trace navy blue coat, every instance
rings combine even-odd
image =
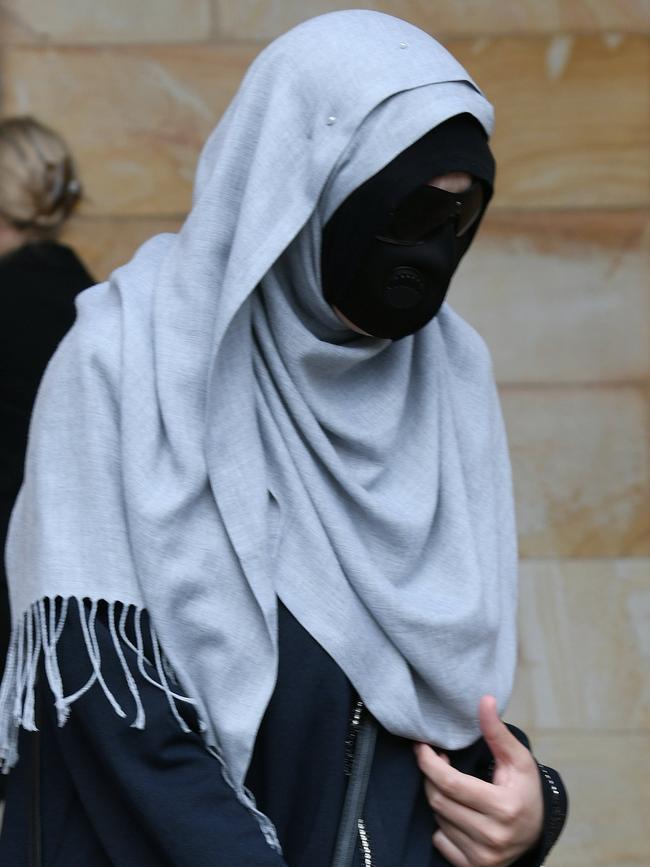
[[[269,848],[254,818],[237,800],[221,775],[219,762],[206,751],[198,732],[183,733],[171,714],[164,694],[133,671],[147,712],[146,730],[134,730],[109,707],[98,684],[75,702],[65,727],[57,727],[50,694],[41,689],[39,750],[33,734],[21,733],[21,760],[10,776],[4,826],[0,840],[0,866],[30,867],[30,830],[33,826],[35,779],[40,779],[40,842],[44,867],[329,867],[347,780],[344,772],[351,711],[358,697],[343,672],[281,603],[279,617],[279,670],[277,684],[259,731],[247,780],[261,810],[274,821],[283,849],[282,857]],[[431,844],[436,819],[426,800],[411,742],[392,735],[380,727],[364,815],[373,867],[438,867],[449,864]],[[72,606],[58,646],[58,657],[67,693],[85,682],[90,671],[76,610]],[[550,772],[560,800],[544,788],[546,809],[545,832],[536,848],[518,862],[518,867],[539,866],[560,826],[558,810],[566,812],[565,792],[556,773]],[[107,683],[125,709],[134,706],[106,626],[99,618],[97,632]],[[464,771],[489,780],[491,756],[483,740],[450,754],[453,765]],[[355,867],[367,867],[359,847]],[[134,655],[124,648],[131,665]]]

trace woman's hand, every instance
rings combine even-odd
[[[512,864],[536,843],[542,833],[543,823],[543,802],[537,765],[529,750],[519,742],[498,717],[495,698],[486,695],[480,700],[479,715],[481,730],[496,762],[492,784],[452,768],[446,755],[439,755],[427,744],[415,744],[415,750],[419,766],[425,776],[425,789],[428,801],[435,813],[439,828],[433,836],[433,844],[454,867],[505,867]]]

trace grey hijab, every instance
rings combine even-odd
[[[12,645],[0,699],[0,749],[7,767],[16,761],[16,726],[33,727],[33,686],[37,659],[42,655],[62,725],[76,696],[67,694],[56,663],[56,644],[69,604],[80,608],[94,685],[136,727],[147,725],[136,687],[122,658],[134,707],[120,708],[105,683],[93,631],[98,599],[108,601],[116,649],[127,606],[150,614],[156,659],[154,678],[171,702],[193,700],[204,722],[206,745],[220,756],[226,776],[242,801],[256,810],[243,782],[260,722],[274,687],[278,660],[277,601],[278,597],[339,665],[382,725],[395,734],[458,749],[478,737],[477,706],[483,692],[495,694],[502,710],[510,694],[515,658],[516,548],[507,446],[488,353],[482,339],[447,305],[423,331],[397,342],[355,335],[340,322],[320,295],[319,253],[322,225],[351,192],[427,131],[454,114],[470,112],[491,132],[492,108],[464,69],[434,39],[403,21],[375,12],[347,11],[316,17],[276,40],[259,55],[200,157],[192,210],[179,233],[154,237],[106,282],[83,293],[78,302],[78,320],[51,362],[42,384],[33,419],[24,485],[12,520],[7,555],[14,623]],[[269,844],[278,846],[270,821],[257,814]],[[66,600],[60,613],[51,602],[58,594]],[[142,666],[141,645],[132,649]]]

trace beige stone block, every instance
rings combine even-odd
[[[355,8],[367,8],[390,13],[407,20],[434,34],[460,35],[549,32],[574,29],[583,32],[609,30],[642,30],[648,28],[648,9],[644,0],[545,0],[501,0],[497,3],[485,0],[438,0],[434,3],[420,0],[395,0],[391,2],[369,2],[363,0],[352,4]],[[221,32],[224,36],[245,39],[268,39],[313,16],[326,12],[349,8],[351,4],[341,0],[250,0],[214,0]]]
[[[570,799],[568,824],[556,847],[546,861],[547,867],[647,867],[650,863],[650,835],[648,831],[648,808],[650,804],[650,732],[597,734],[577,733],[533,734],[533,747],[539,760],[560,772],[566,784]]]
[[[92,215],[179,216],[189,208],[195,165],[201,146],[227,106],[256,50],[244,46],[188,46],[56,49],[39,47],[9,48],[5,53],[5,113],[32,112],[61,131],[68,139],[78,160],[87,195],[81,214]]]
[[[508,432],[512,459],[521,555],[525,557],[615,557],[650,554],[650,475],[648,445],[648,403],[645,389],[625,386],[596,388],[562,387],[534,388],[503,387],[501,394]]]
[[[491,347],[497,380],[502,383],[602,383],[650,379],[650,221],[647,210],[631,211],[593,212],[586,211],[526,213],[490,212],[454,278],[449,296],[450,304],[480,331]]]
[[[647,36],[577,37],[562,34],[547,38],[490,38],[450,41],[448,45],[490,98],[496,108],[496,126],[492,144],[499,165],[494,206],[527,210],[543,208],[594,208],[647,206],[650,199],[650,109],[650,41]]]
[[[196,157],[203,142],[231,98],[256,50],[253,46],[197,45],[102,49],[14,47],[5,52],[5,113],[32,111],[65,131],[78,151],[91,194],[90,214],[171,215],[186,211]],[[648,103],[650,85],[647,73],[650,39],[629,36],[610,44],[599,37],[581,37],[560,43],[544,38],[514,38],[453,41],[450,45],[495,101],[499,115],[494,146],[501,165],[495,207],[524,209],[646,206],[650,169],[647,152],[650,139]]]
[[[105,280],[114,269],[131,259],[138,247],[152,236],[164,232],[174,232],[178,230],[181,221],[177,219],[120,219],[100,218],[90,219],[76,218],[69,221],[61,240],[74,248],[98,282]]]
[[[51,42],[63,42],[81,44],[178,42],[209,39],[211,30],[212,11],[210,0],[108,0],[100,3],[77,0],[73,2],[57,3],[50,0],[4,0],[0,6],[0,39],[16,43]]]
[[[558,561],[548,560],[524,561],[520,564],[519,661],[515,690],[506,718],[525,729],[572,729],[595,732],[607,730],[650,730],[650,559],[646,558]]]

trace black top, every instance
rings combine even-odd
[[[70,248],[54,241],[27,243],[0,257],[0,289],[2,304],[0,343],[0,551],[4,551],[6,535],[11,512],[22,481],[29,422],[40,379],[53,352],[74,321],[76,295],[95,281]],[[0,675],[3,670],[10,629],[9,607],[3,556],[0,556]],[[0,794],[4,787],[0,781]]]
[[[61,339],[73,323],[75,316],[74,301],[77,294],[95,281],[70,248],[53,241],[28,243],[0,257],[0,289],[2,301],[2,330],[0,343],[0,497],[13,499],[21,483],[29,420],[40,379],[49,360]]]
[[[277,684],[259,731],[247,780],[260,808],[274,821],[283,850],[282,858],[268,846],[253,816],[236,799],[198,733],[183,733],[171,714],[164,694],[139,676],[132,651],[122,645],[146,708],[147,724],[143,731],[128,727],[136,713],[101,610],[96,629],[103,670],[111,690],[130,716],[124,721],[112,711],[97,684],[73,704],[71,717],[63,728],[57,727],[49,689],[41,699],[40,749],[33,734],[22,732],[19,764],[10,776],[4,826],[0,840],[0,866],[29,867],[36,778],[40,787],[40,820],[43,867],[283,867],[329,867],[345,789],[350,719],[358,698],[342,671],[281,603],[279,611],[279,668]],[[364,815],[373,867],[438,867],[449,864],[431,844],[436,820],[426,800],[411,742],[390,734],[380,727]],[[87,680],[90,670],[76,607],[71,605],[58,647],[58,658],[67,694]],[[565,790],[554,770],[539,774],[545,797],[545,837],[516,867],[538,867],[561,826],[566,808]],[[463,771],[489,779],[491,757],[482,738],[468,748],[450,753],[452,763]],[[359,847],[354,867],[367,867]]]

